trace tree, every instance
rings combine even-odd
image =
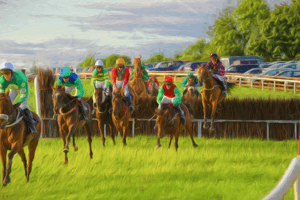
[[[146,63],[155,62],[159,62],[168,61],[169,59],[165,56],[163,52],[160,51],[160,52],[152,54],[154,55],[152,56],[146,61],[144,62]]]
[[[295,59],[299,57],[300,51],[300,18],[299,14],[300,2],[299,0],[294,0],[290,6],[286,4],[282,4],[281,6],[276,6],[275,10],[271,12],[270,18],[264,22],[263,26],[262,31],[258,40],[254,41],[250,44],[249,50],[257,53],[266,58],[267,62],[268,61],[279,59],[285,56],[289,59]]]
[[[83,62],[79,64],[79,67],[89,67],[90,65],[94,65],[95,63],[95,61],[94,54],[91,54],[87,55],[87,56]]]
[[[118,58],[123,58],[125,62],[125,65],[130,65],[131,63],[131,58],[127,56],[123,55],[122,56],[117,54],[113,54],[103,59],[101,59],[104,63],[106,67],[110,68],[115,66],[115,63]]]
[[[182,55],[178,58],[181,60],[185,60],[196,61],[201,60],[202,55],[203,55],[206,44],[207,44],[205,40],[204,39],[200,39],[202,40],[198,40],[195,44],[193,44],[187,47],[188,48],[179,54]]]

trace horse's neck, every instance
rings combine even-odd
[[[210,78],[204,82],[204,87],[206,88],[210,88],[214,86],[216,84],[212,76],[211,78]]]
[[[64,106],[62,110],[64,112],[68,112],[69,111],[76,106],[76,100],[70,100],[67,96],[68,101],[64,103],[66,104],[65,108]]]

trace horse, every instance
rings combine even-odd
[[[186,119],[186,123],[183,127],[178,111],[174,107],[173,109],[172,104],[163,104],[161,108],[161,110],[156,109],[156,116],[157,114],[156,122],[158,130],[158,136],[156,149],[161,147],[160,140],[163,136],[162,137],[162,132],[164,129],[166,133],[170,135],[169,147],[170,149],[171,142],[173,138],[173,136],[175,136],[175,140],[174,144],[176,152],[178,149],[178,138],[180,134],[182,129],[185,128],[187,131],[192,141],[194,148],[198,147],[193,138],[192,129],[192,117],[188,109],[185,105],[180,103],[182,110],[184,110]]]
[[[151,92],[150,96],[157,96],[158,94],[158,88],[157,88],[155,80],[151,79],[150,78],[150,83],[149,84]]]
[[[112,120],[112,115],[107,111],[110,109],[111,103],[111,98],[108,97],[103,94],[103,88],[101,87],[99,88],[95,88],[94,93],[96,102],[96,110],[95,114],[98,122],[98,127],[100,131],[100,135],[102,139],[102,144],[104,148],[105,146],[105,138],[103,132],[104,134],[104,124],[108,125],[109,129],[110,129],[111,135],[114,144],[115,146],[115,136],[113,132],[113,128],[114,124]],[[112,87],[110,84],[110,91],[112,91]]]
[[[113,91],[112,108],[112,119],[116,128],[123,136],[122,141],[124,146],[126,146],[126,135],[128,130],[129,120],[132,114],[129,109],[128,104],[129,103],[125,101],[123,97],[124,97],[123,94],[122,89],[115,88],[114,93]]]
[[[137,97],[144,96],[148,96],[146,85],[143,79],[143,73],[141,65],[141,59],[142,56],[139,58],[132,57],[134,58],[134,75],[133,80],[129,83],[133,89],[137,96]]]
[[[92,140],[91,136],[92,132],[91,110],[88,104],[85,105],[88,109],[87,113],[88,121],[79,121],[79,115],[78,106],[80,106],[78,102],[77,98],[70,95],[65,92],[64,86],[57,86],[57,88],[53,88],[53,93],[52,97],[53,101],[53,109],[57,116],[57,120],[59,129],[59,133],[64,143],[64,147],[63,152],[65,153],[65,157],[64,164],[68,164],[68,159],[67,154],[69,151],[69,144],[71,136],[73,136],[73,148],[75,152],[79,149],[75,143],[75,139],[74,134],[77,127],[85,127],[87,131],[89,145],[90,153],[90,158],[93,159],[93,154],[91,144]]]
[[[198,65],[199,70],[198,71],[199,78],[199,82],[204,83],[202,93],[202,101],[204,116],[204,122],[203,127],[204,129],[208,129],[209,127],[207,123],[207,114],[208,106],[211,106],[212,110],[211,115],[211,126],[209,130],[210,132],[214,132],[215,130],[215,126],[214,122],[217,105],[225,99],[226,98],[222,95],[222,90],[223,84],[218,80],[214,78],[213,79],[212,72],[204,65],[200,66]],[[232,83],[227,83],[227,92],[230,93],[230,89],[235,85]]]
[[[39,139],[39,135],[35,137],[28,143],[29,153],[28,159],[29,161],[27,165],[26,156],[23,147],[24,141],[28,130],[24,120],[24,116],[22,116],[22,111],[18,108],[14,109],[11,101],[8,94],[0,94],[0,150],[2,165],[3,165],[2,176],[3,176],[2,181],[3,187],[10,183],[10,178],[9,176],[11,172],[12,161],[14,154],[18,153],[21,158],[24,165],[26,179],[29,183],[29,179],[32,168],[32,164],[35,154],[36,148],[38,144]],[[35,128],[39,134],[41,132],[41,121],[36,113],[32,112],[34,118],[38,123]],[[6,155],[8,150],[10,150],[10,153],[8,153],[8,163],[6,169]]]
[[[188,79],[187,90],[186,89],[183,93],[183,97],[188,97],[186,98],[192,97],[197,98],[201,98],[201,95],[198,90],[198,87],[195,87],[195,81],[190,81],[192,80]]]

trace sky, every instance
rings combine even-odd
[[[15,68],[29,68],[34,64],[43,67],[63,66],[67,64],[76,67],[89,53],[94,53],[97,59],[104,58],[112,54],[117,54],[131,56],[142,56],[142,60],[148,60],[152,54],[163,51],[167,57],[183,50],[189,45],[200,39],[211,40],[207,34],[208,27],[213,24],[215,14],[223,8],[236,4],[236,0],[159,0],[146,0],[142,1],[134,0],[104,0],[99,1],[93,0],[22,0],[0,0],[0,63],[7,61],[12,63]],[[266,0],[271,7],[282,0]]]

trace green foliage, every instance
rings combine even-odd
[[[110,68],[115,66],[115,63],[118,58],[123,58],[125,62],[125,65],[130,65],[131,63],[131,58],[127,56],[123,55],[122,56],[117,54],[113,54],[103,59],[100,59],[104,62],[105,66],[105,67]]]
[[[206,44],[207,44],[205,40],[204,39],[200,39],[202,40],[198,40],[195,44],[193,44],[187,47],[188,48],[179,54],[178,53],[176,59],[182,60],[197,61],[201,60],[203,54],[205,49]],[[175,59],[175,56],[174,57]]]
[[[96,62],[93,54],[89,54],[89,56],[88,54],[86,58],[81,64],[80,62],[79,67],[89,67],[90,65],[94,65],[95,63]]]
[[[33,74],[37,74],[38,72],[38,67],[34,65],[34,67],[33,65],[30,69],[30,73]]]
[[[155,53],[146,61],[145,62],[145,63],[156,62],[161,62],[171,60],[165,56],[163,52],[159,51],[161,52]]]

